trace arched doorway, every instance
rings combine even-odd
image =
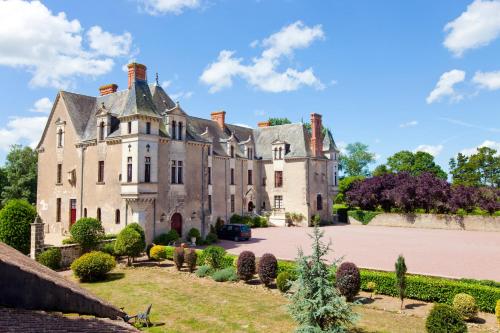
[[[253,211],[255,207],[255,206],[251,200],[248,204],[248,212],[253,212]]]
[[[176,213],[172,215],[171,220],[171,228],[172,230],[176,230],[178,234],[182,237],[182,218],[181,214],[177,213]]]

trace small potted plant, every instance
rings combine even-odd
[[[191,241],[191,245],[194,246],[196,246],[197,239],[201,239],[201,235],[198,229],[194,228],[191,228],[188,233],[187,237],[188,241]]]

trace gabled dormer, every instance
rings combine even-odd
[[[176,102],[175,107],[166,111],[163,118],[165,123],[165,127],[169,136],[173,140],[179,141],[183,141],[186,139],[187,115],[180,106],[179,102]]]
[[[105,105],[104,102],[98,107],[96,115],[97,125],[96,123],[97,129],[97,141],[100,142],[104,141],[108,136],[111,132],[112,122],[111,116],[112,117],[111,113],[107,110]]]
[[[274,141],[273,141],[271,145],[272,145],[272,152],[273,160],[283,160],[290,150],[290,145],[285,141],[278,139]]]
[[[255,144],[253,140],[252,136],[248,136],[250,137],[246,140],[239,143],[239,144],[242,148],[244,155],[248,160],[253,160],[255,156]]]
[[[237,154],[238,144],[238,142],[235,136],[234,132],[232,132],[230,137],[226,140],[225,139],[226,147],[226,154],[231,158],[236,158]]]

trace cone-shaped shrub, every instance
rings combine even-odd
[[[177,270],[179,270],[182,268],[184,261],[184,248],[182,247],[176,247],[173,254],[173,260],[176,266]]]
[[[256,267],[255,256],[253,252],[249,251],[243,251],[239,256],[237,262],[237,272],[238,276],[241,280],[248,281],[252,279],[256,271]]]
[[[184,254],[184,259],[188,267],[189,272],[191,273],[195,270],[197,261],[197,257],[198,257],[196,252],[194,249],[190,248],[191,249],[187,249]]]
[[[341,294],[346,297],[347,301],[352,301],[359,291],[361,286],[361,281],[360,274],[359,270],[356,265],[350,262],[345,262],[341,264],[336,273],[336,286]]]
[[[278,267],[277,260],[273,254],[267,253],[263,255],[259,261],[258,270],[258,274],[260,279],[264,285],[269,286],[277,276]]]

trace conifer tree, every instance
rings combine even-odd
[[[403,305],[404,299],[406,295],[406,276],[407,268],[406,266],[404,256],[400,255],[397,260],[395,264],[396,276],[396,287],[398,291],[400,300],[401,300],[401,310],[403,309]]]

